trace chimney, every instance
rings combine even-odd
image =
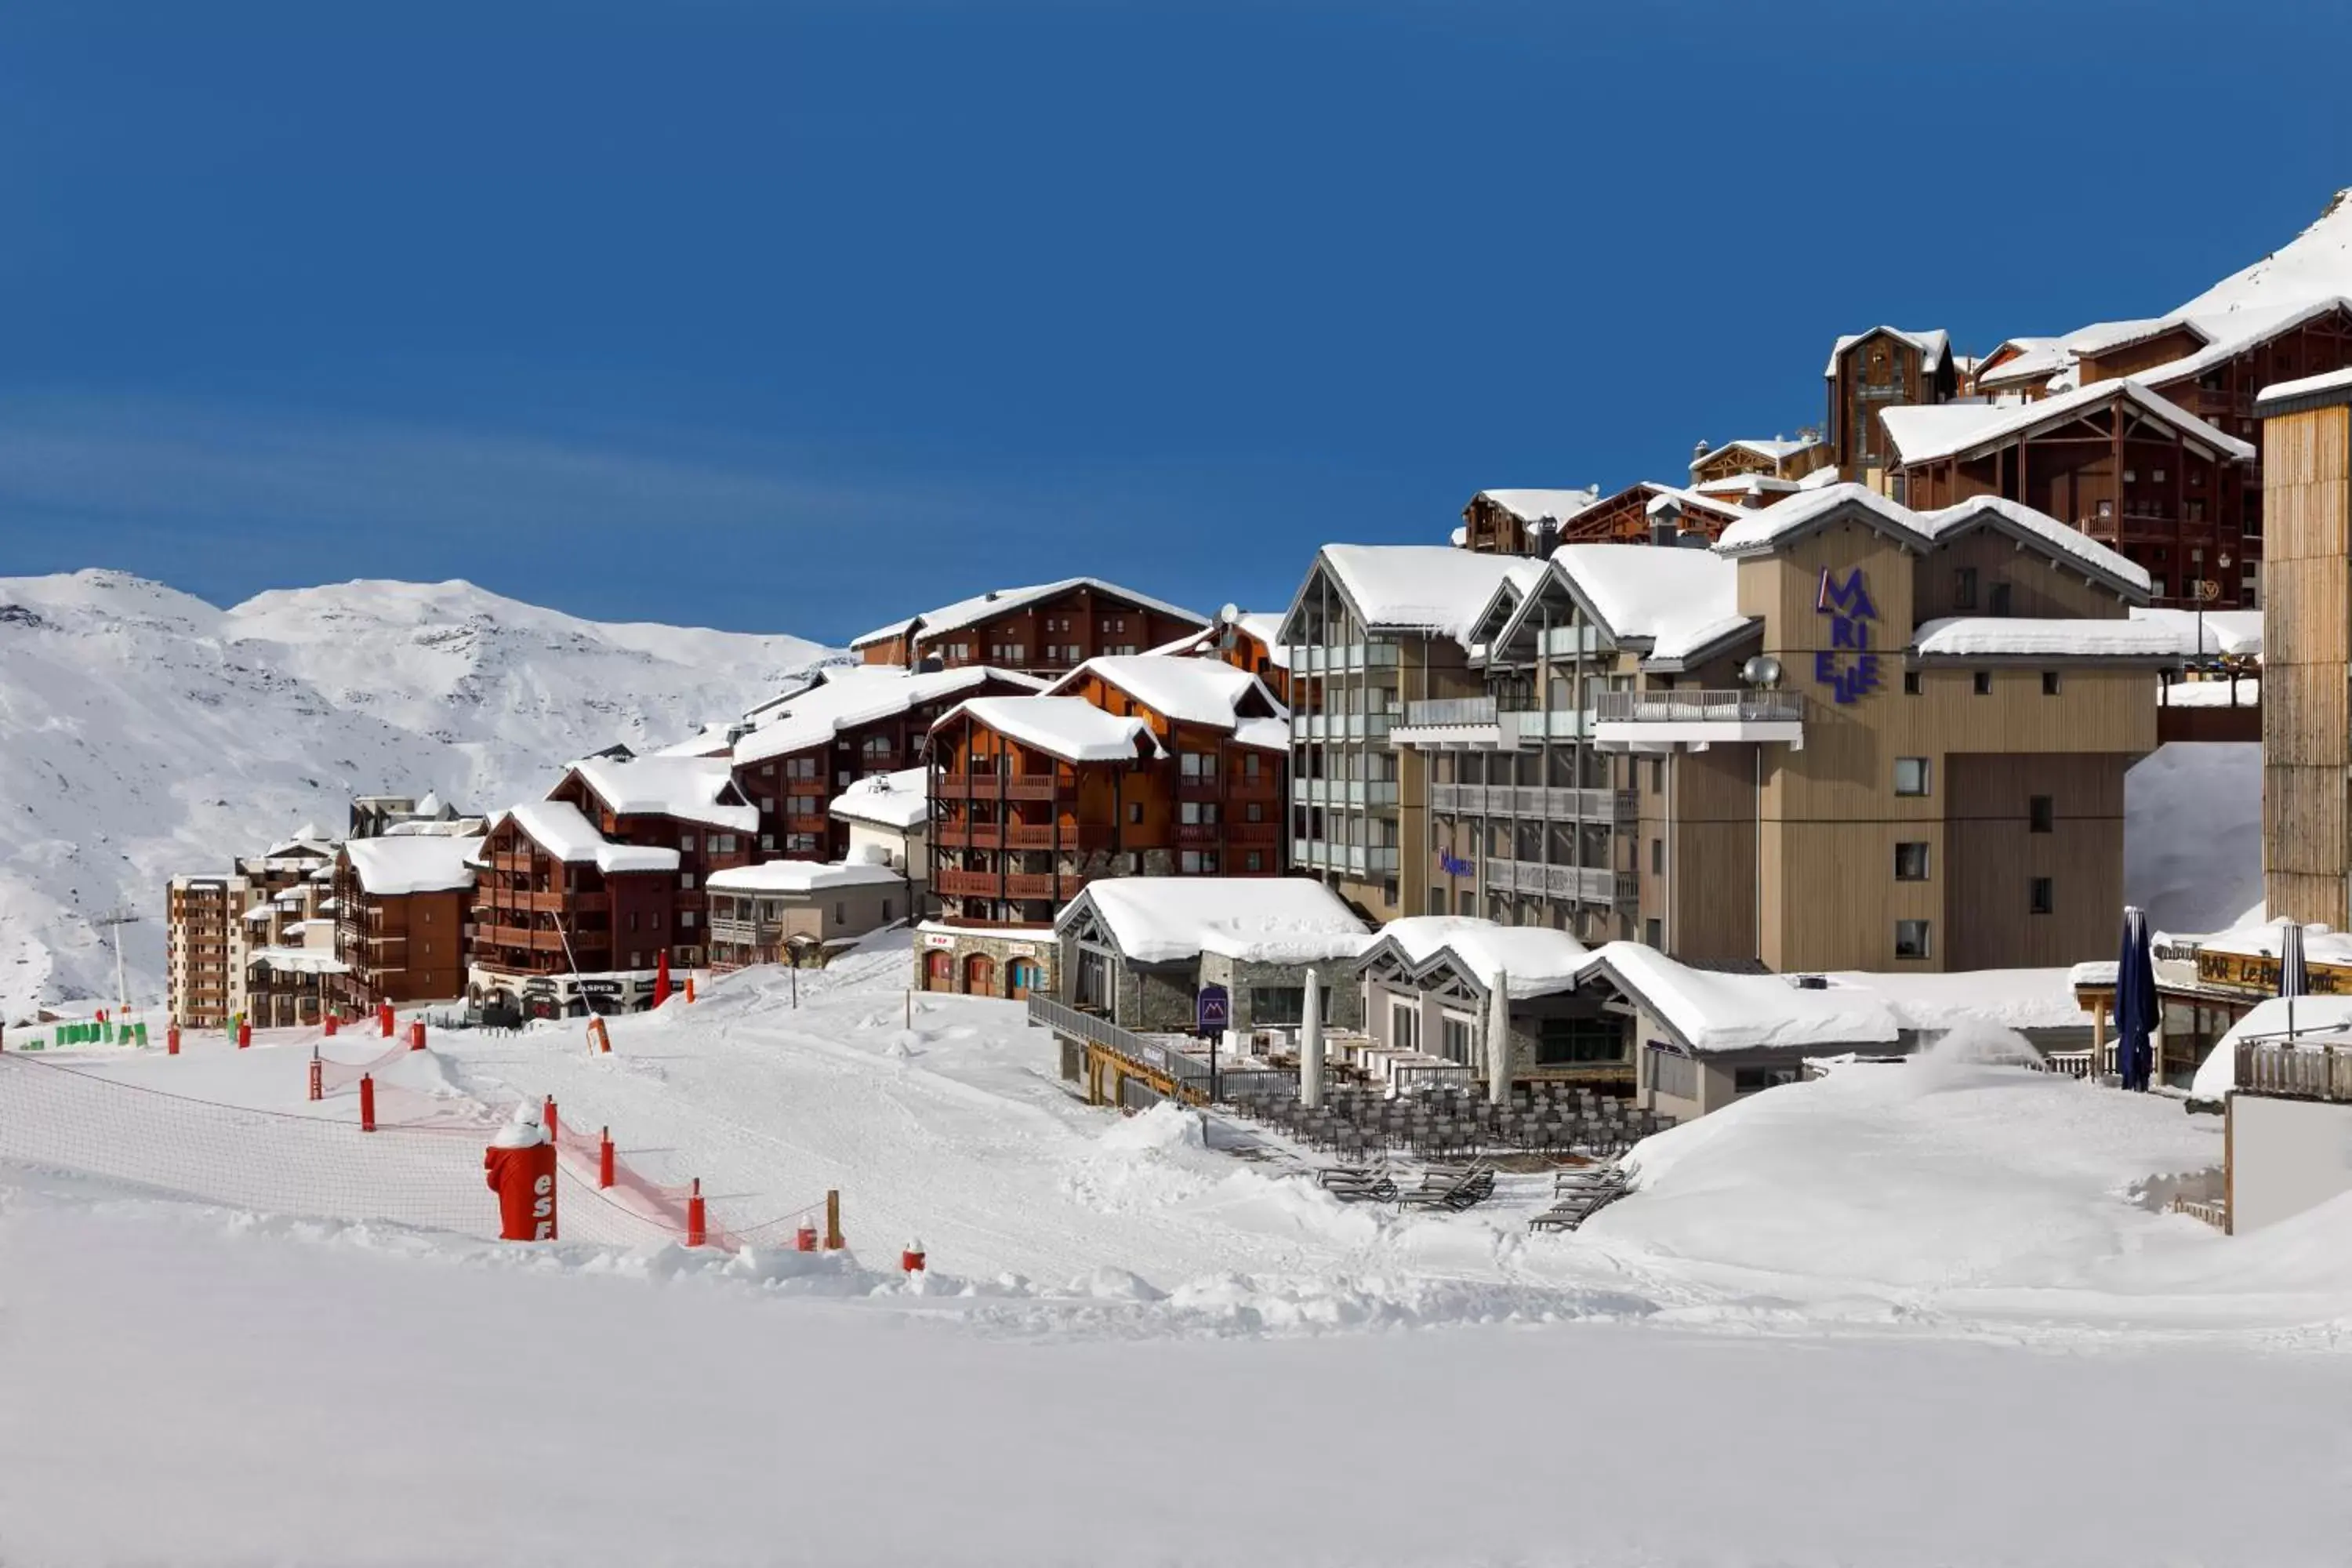
[[[1673,546],[1679,532],[1682,510],[1680,502],[1671,497],[1661,497],[1647,509],[1651,530],[1652,544]]]
[[[1709,444],[1704,439],[1700,439],[1695,445],[1693,455],[1694,463],[1706,457],[1710,449]]]

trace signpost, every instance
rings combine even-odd
[[[1218,1042],[1223,1034],[1230,1026],[1230,994],[1225,986],[1212,984],[1201,987],[1196,997],[1196,1032],[1206,1036],[1209,1042],[1209,1101],[1213,1104],[1218,1100]]]

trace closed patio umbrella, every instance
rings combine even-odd
[[[1486,1046],[1490,1102],[1498,1106],[1508,1102],[1510,1068],[1508,978],[1507,973],[1498,968],[1491,988],[1486,1034]]]
[[[2137,907],[2126,908],[2116,980],[2117,1068],[2122,1089],[2146,1091],[2152,1078],[2150,1035],[2157,1026],[2158,1007],[2145,912]]]
[[[2291,1039],[2294,1032],[2294,998],[2308,993],[2308,978],[2305,956],[2305,930],[2300,921],[2289,918],[2282,926],[2278,995],[2287,1000],[2287,1034]]]
[[[1300,1103],[1312,1110],[1323,1104],[1324,1047],[1319,994],[1319,973],[1310,968],[1306,973],[1299,1038],[1300,1055]]]

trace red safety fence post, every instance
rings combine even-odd
[[[380,1002],[377,1009],[381,1037],[391,1038],[394,1031],[394,1023],[393,1008],[388,1002]]]
[[[308,1099],[314,1102],[323,1100],[323,1066],[318,1047],[314,1047],[313,1054],[308,1065]]]
[[[813,1252],[816,1250],[818,1239],[816,1228],[813,1221],[803,1221],[796,1230],[794,1237],[795,1249],[802,1252]]]
[[[599,1149],[598,1184],[600,1188],[608,1189],[614,1186],[615,1172],[615,1152],[607,1127],[601,1130]]]
[[[909,1275],[925,1271],[926,1266],[926,1254],[919,1239],[909,1238],[902,1253],[902,1270]]]
[[[372,1075],[363,1073],[359,1081],[359,1098],[362,1131],[368,1132],[375,1131],[375,1111],[374,1089]]]
[[[426,1026],[424,1020],[418,1019],[411,1021],[409,1047],[413,1052],[426,1049]]]
[[[166,1032],[167,1055],[175,1056],[180,1052],[181,1031],[175,1021],[168,1025]]]
[[[549,1142],[552,1145],[558,1142],[559,1125],[557,1104],[552,1095],[545,1097],[542,1110],[541,1122]]]
[[[243,1049],[250,1047],[252,1029],[249,1020],[240,1019],[237,1026],[236,1037],[236,1048]]]
[[[331,1010],[323,1015],[323,1031],[326,1037],[333,1037],[337,1035],[339,1024],[337,1014]]]
[[[687,1211],[687,1224],[685,1245],[690,1247],[701,1247],[706,1242],[706,1219],[705,1204],[698,1177],[693,1179]]]
[[[685,978],[685,996],[687,1004],[691,1005],[696,1001],[696,985],[694,977],[689,974]]]

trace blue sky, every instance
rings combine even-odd
[[[830,637],[982,587],[1091,570],[1195,605],[1280,604],[1324,540],[1441,541],[1475,489],[1675,478],[1696,440],[1784,432],[1819,417],[1828,339],[1878,321],[1949,328],[1962,346],[2165,309],[2292,237],[2352,174],[2352,117],[2338,80],[2352,21],[2343,5],[1520,4],[844,4],[101,5],[14,0],[0,18],[0,575],[117,565],[226,603],[260,589],[358,576],[455,577],[600,618],[663,619]]]

